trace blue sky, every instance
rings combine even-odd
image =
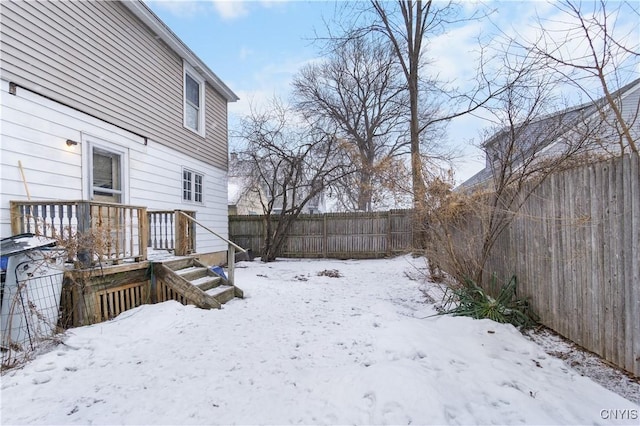
[[[259,102],[265,97],[286,92],[290,78],[302,65],[318,56],[312,44],[314,28],[323,29],[323,16],[333,17],[334,3],[325,1],[242,1],[231,1],[219,2],[205,1],[187,2],[175,1],[150,1],[146,2],[159,17],[241,98],[240,102],[230,105],[230,113],[241,114],[247,111],[249,101]]]
[[[291,78],[302,65],[318,59],[318,48],[313,45],[314,31],[323,32],[325,27],[324,21],[333,22],[340,11],[341,2],[327,1],[280,0],[186,1],[172,0],[168,1],[145,0],[147,5],[242,99],[229,106],[230,127],[246,114],[252,104],[259,107],[275,95],[287,98]],[[472,22],[453,29],[433,42],[429,55],[436,59],[433,68],[448,79],[464,81],[474,74],[473,52],[478,50],[476,38],[480,33],[486,34],[492,30],[487,22]],[[563,23],[553,20],[558,10],[548,3],[536,1],[506,1],[486,3],[497,10],[492,16],[493,23],[504,31],[534,36],[533,26],[538,15],[548,20],[549,27],[561,27]],[[464,155],[455,163],[456,181],[461,182],[481,169],[484,164],[483,155],[477,146],[480,132],[489,125],[476,117],[463,117],[450,124],[448,131],[448,143],[459,147]],[[640,31],[635,20],[624,17],[619,25],[621,33],[635,37],[636,47],[640,36]],[[477,8],[477,2],[465,2],[463,6],[469,10]]]

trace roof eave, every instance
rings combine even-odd
[[[575,106],[566,108],[556,112],[547,114],[538,118],[533,122],[537,122],[569,113],[580,110],[585,110],[589,114],[593,113],[586,110],[593,108],[597,109],[597,105],[603,102],[606,106],[606,97],[604,97]],[[614,98],[623,97],[630,93],[634,92],[636,90],[640,89],[640,77],[631,82],[615,91],[615,92],[610,95]],[[499,138],[503,132],[505,132],[508,127],[503,127],[495,132],[491,137],[481,144],[484,149]],[[597,111],[592,112],[596,113]]]
[[[179,38],[167,25],[140,0],[121,2],[126,7],[168,45],[173,50],[204,76],[208,83],[215,89],[223,95],[227,102],[234,102],[239,100],[239,97],[214,73],[208,67],[190,48],[183,42]]]

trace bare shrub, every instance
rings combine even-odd
[[[76,268],[82,268],[91,266],[97,263],[101,263],[108,259],[114,243],[110,230],[104,226],[95,226],[85,232],[79,232],[68,227],[65,230],[57,239],[57,245],[67,250],[69,259],[74,261]]]

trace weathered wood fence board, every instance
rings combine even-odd
[[[281,255],[285,257],[302,257],[311,258],[316,257],[339,258],[377,258],[410,250],[413,245],[413,216],[411,210],[392,210],[387,212],[357,213],[334,213],[318,215],[301,215],[293,224]],[[265,216],[229,216],[229,231],[230,239],[259,255],[264,242],[264,228],[266,221]]]
[[[640,375],[640,163],[638,155],[632,154],[624,157],[587,165],[550,176],[530,197],[509,227],[500,235],[485,269],[487,276],[495,272],[503,282],[513,274],[518,275],[519,295],[530,297],[532,305],[541,317],[543,323],[566,337],[636,375]],[[468,236],[479,232],[476,221],[469,221],[469,228],[460,232],[458,243],[462,244]]]

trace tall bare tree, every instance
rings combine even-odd
[[[335,137],[333,132],[320,127],[318,121],[310,122],[277,100],[273,100],[264,111],[254,111],[242,120],[239,135],[246,144],[245,149],[238,153],[237,162],[254,194],[259,198],[264,214],[264,246],[262,250],[261,257],[264,262],[274,261],[280,253],[292,224],[309,202],[321,195],[324,190],[337,180],[344,178],[353,172],[353,167],[341,161],[341,142]]]
[[[424,213],[429,209],[425,181],[440,174],[440,170],[432,171],[430,167],[442,168],[444,160],[450,163],[451,155],[443,157],[433,142],[443,136],[446,125],[451,119],[476,111],[502,91],[504,87],[496,86],[492,80],[485,79],[483,73],[478,73],[472,89],[459,91],[450,82],[442,81],[429,67],[430,63],[426,54],[432,41],[452,26],[463,22],[480,19],[484,16],[483,8],[476,8],[476,12],[469,15],[458,5],[448,2],[438,2],[430,0],[399,0],[387,1],[371,0],[366,3],[356,3],[355,13],[347,15],[352,17],[351,26],[347,25],[342,34],[333,33],[329,38],[340,41],[363,37],[375,37],[379,43],[389,45],[401,70],[400,74],[406,85],[408,100],[407,107],[410,156],[411,186],[416,224],[424,222]],[[416,244],[423,245],[425,237],[420,231],[416,236]],[[478,68],[480,71],[485,60],[482,54]]]
[[[387,45],[372,43],[370,39],[362,37],[349,39],[335,48],[323,62],[310,64],[299,71],[293,82],[295,106],[308,119],[317,119],[333,123],[336,129],[336,136],[343,141],[344,156],[356,166],[357,172],[348,180],[337,182],[338,199],[344,208],[370,212],[374,207],[374,201],[384,192],[392,191],[389,185],[389,169],[398,167],[399,157],[409,152],[409,140],[407,136],[407,99],[406,84],[397,76],[400,72],[396,57]]]
[[[372,30],[384,35],[388,40],[400,65],[407,84],[409,104],[410,123],[409,127],[411,159],[412,183],[414,194],[414,206],[423,211],[426,198],[426,189],[422,171],[421,145],[420,139],[425,127],[421,122],[420,109],[421,77],[420,73],[423,63],[423,47],[427,36],[442,32],[446,22],[451,16],[456,14],[457,10],[450,3],[440,4],[432,1],[412,0],[400,0],[396,2],[388,2],[372,0],[371,4],[375,15],[380,19],[371,26]]]

